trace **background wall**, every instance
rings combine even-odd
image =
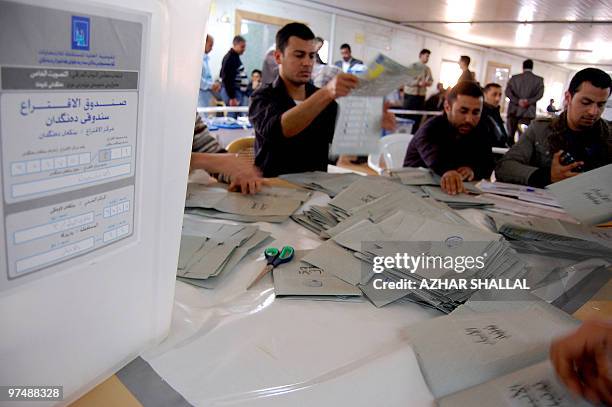
[[[457,61],[460,55],[469,55],[472,60],[470,69],[476,73],[476,80],[484,82],[488,61],[511,65],[511,75],[521,72],[524,58],[424,32],[390,23],[384,21],[298,0],[292,3],[273,0],[218,0],[212,2],[208,26],[209,33],[215,37],[215,45],[211,55],[211,67],[214,77],[218,77],[222,59],[231,46],[231,41],[235,33],[236,10],[244,10],[281,18],[300,21],[308,24],[315,34],[331,42],[330,62],[339,59],[339,45],[345,42],[351,44],[353,56],[367,62],[380,52],[385,54],[403,64],[408,64],[417,60],[419,51],[423,48],[429,48],[432,52],[429,63],[434,79],[434,84],[439,80],[442,60]],[[562,97],[572,72],[564,68],[535,61],[534,73],[544,78],[545,86],[545,94],[538,104],[538,108],[545,110],[550,98],[555,99],[557,108],[561,106]],[[435,85],[429,89],[429,94],[435,93]]]

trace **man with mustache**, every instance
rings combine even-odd
[[[453,195],[458,193],[465,192],[464,181],[470,181],[489,177],[494,167],[494,162],[491,146],[491,136],[487,134],[488,127],[480,121],[483,105],[483,94],[480,88],[474,81],[461,81],[448,94],[444,104],[444,115],[435,117],[427,122],[418,130],[408,147],[404,162],[404,167],[428,167],[441,177],[441,189],[447,193]]]
[[[612,162],[612,131],[609,123],[600,119],[612,88],[612,80],[608,74],[598,68],[587,68],[580,71],[573,77],[565,94],[565,110],[559,117],[534,120],[522,137],[499,162],[495,171],[497,179],[501,181],[528,185],[536,187],[543,187],[550,184],[608,164]]]
[[[253,94],[249,114],[249,118],[255,130],[255,165],[261,169],[264,177],[274,177],[281,174],[312,171],[327,171],[328,151],[334,133],[337,110],[336,98],[348,95],[358,84],[358,78],[350,74],[340,73],[320,89],[310,83],[312,70],[316,59],[315,37],[313,33],[306,25],[299,23],[291,23],[284,26],[277,32],[275,58],[279,66],[279,75],[273,83],[259,89]],[[390,112],[384,112],[381,127],[392,130],[395,126],[395,118]]]

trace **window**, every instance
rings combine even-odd
[[[443,60],[442,63],[440,73],[440,82],[442,82],[445,88],[454,86],[457,82],[462,73],[461,69],[456,61]]]

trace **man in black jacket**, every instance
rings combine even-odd
[[[490,129],[489,133],[491,136],[492,145],[496,147],[508,147],[508,138],[505,126],[500,114],[500,103],[502,96],[502,87],[496,83],[489,83],[483,88],[484,97],[483,112],[481,120],[484,120]]]
[[[482,123],[481,119],[483,96],[481,89],[475,82],[464,81],[459,83],[450,91],[444,104],[445,114],[429,121],[418,130],[408,147],[404,162],[404,167],[428,167],[441,177],[441,189],[447,193],[452,195],[466,191],[462,181],[470,181],[477,179],[488,178],[492,172],[494,163],[488,127]]]
[[[236,35],[233,40],[233,46],[223,58],[220,74],[223,85],[222,95],[227,106],[239,106],[244,104],[244,96],[246,92],[248,84],[248,78],[246,74],[245,69],[240,57],[244,52],[246,48],[246,41],[242,36]]]

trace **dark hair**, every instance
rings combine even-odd
[[[492,88],[497,88],[501,89],[502,87],[500,84],[496,83],[487,83],[483,89],[483,93],[489,92],[488,91]]]
[[[240,44],[238,43],[246,42],[246,39],[240,35],[236,35],[233,39],[232,44],[235,45]]]
[[[612,89],[612,80],[609,74],[599,69],[595,68],[586,68],[578,72],[577,72],[571,80],[569,85],[568,92],[573,96],[577,91],[578,93],[580,87],[583,82],[588,82],[595,87],[603,89]]]
[[[293,22],[285,25],[277,32],[276,37],[276,48],[283,53],[289,41],[290,37],[294,36],[299,38],[303,40],[313,40],[315,37],[314,33],[304,24],[302,23]]]
[[[325,41],[322,37],[316,36],[315,39],[316,42],[319,42],[324,43]]]
[[[424,54],[428,54],[431,55],[431,51],[428,49],[422,49],[419,54],[419,57]]]
[[[469,81],[461,81],[451,89],[447,96],[447,100],[450,105],[457,99],[458,95],[464,95],[478,98],[483,97],[483,93],[480,87],[475,82]]]
[[[533,69],[533,65],[534,65],[533,61],[534,60],[528,59],[522,62],[524,63],[522,65],[524,70],[525,69]]]
[[[348,49],[350,53],[351,52],[351,48],[349,44],[345,43],[340,46],[341,51],[343,49]]]
[[[460,57],[460,61],[464,62],[467,65],[465,66],[469,66],[470,62],[471,62],[471,58],[469,56],[465,55],[461,55]]]
[[[251,73],[252,76],[253,74],[258,73],[260,75],[262,75],[262,71],[258,69],[253,69]]]

